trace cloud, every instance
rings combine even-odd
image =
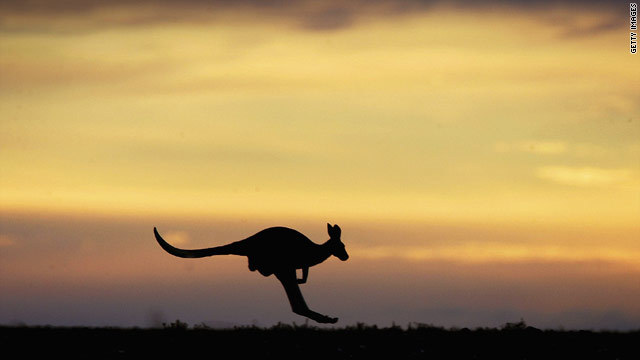
[[[615,6],[604,6],[601,2],[569,0],[561,1],[542,0],[536,1],[518,1],[494,0],[470,3],[465,1],[423,0],[378,0],[374,1],[358,0],[347,2],[335,0],[324,1],[302,0],[240,0],[236,1],[220,0],[185,0],[181,1],[159,0],[113,0],[108,2],[100,0],[78,0],[58,1],[36,0],[8,0],[0,3],[0,30],[23,31],[36,28],[43,30],[93,29],[105,26],[159,24],[171,22],[210,22],[229,12],[248,15],[251,21],[261,21],[288,22],[296,27],[311,31],[337,30],[351,26],[359,19],[372,17],[387,18],[426,12],[436,6],[451,6],[462,11],[493,10],[500,8],[518,9],[529,11],[544,8],[556,9],[560,7],[574,9],[577,5],[581,9],[598,8],[600,14],[620,12]],[[559,23],[567,29],[563,32],[570,34],[587,31],[591,36],[594,32],[607,31],[613,27],[612,22],[600,22],[594,25],[582,25],[560,19]],[[549,21],[558,21],[556,17],[550,17]],[[62,17],[65,21],[59,22]]]
[[[611,31],[616,30],[620,28],[620,23],[618,18],[608,18],[610,19],[599,20],[598,22],[589,24],[579,24],[571,23],[565,26],[565,30],[562,36],[566,38],[577,38],[590,37],[594,36]]]
[[[16,243],[13,237],[8,235],[0,234],[0,248],[5,247],[7,247],[15,245]]]
[[[355,21],[355,13],[349,9],[344,7],[333,7],[320,11],[309,16],[302,21],[301,22],[303,28],[310,30],[327,30],[344,28],[349,26]]]
[[[516,151],[547,155],[563,153],[567,151],[568,147],[567,143],[562,141],[542,141],[535,140],[531,141],[524,141],[511,143],[503,142],[496,143],[494,146],[494,151],[502,153]]]
[[[39,59],[18,61],[14,60],[0,60],[0,67],[3,71],[3,81],[0,85],[0,90],[24,89],[40,85],[50,86],[78,84],[110,84],[114,85],[148,79],[152,75],[174,69],[169,65],[148,62],[144,63],[126,62],[112,63],[105,61],[82,59],[61,59],[49,59],[46,63]]]
[[[163,236],[167,241],[173,245],[178,246],[186,245],[190,242],[190,238],[189,234],[185,231],[168,231]]]
[[[550,243],[537,239],[520,243],[505,241],[494,241],[488,240],[476,243],[472,240],[461,244],[400,245],[386,246],[382,245],[361,247],[354,247],[353,251],[358,253],[360,257],[370,259],[396,259],[425,261],[453,261],[477,263],[497,261],[508,262],[545,261],[573,262],[578,261],[599,261],[632,263],[639,258],[640,252],[634,249],[614,249],[583,244],[578,245],[571,243],[560,244]]]
[[[592,143],[570,143],[565,141],[543,140],[527,140],[523,141],[508,142],[504,141],[498,142],[493,145],[493,150],[498,153],[528,153],[540,155],[565,155],[572,156],[576,158],[601,158],[605,156],[610,155],[615,152],[619,155],[638,151],[629,147],[625,148],[614,148]]]
[[[567,144],[565,142],[557,141],[554,142],[550,141],[546,141],[538,142],[532,141],[534,142],[526,142],[519,144],[522,151],[534,153],[539,154],[558,154],[566,152],[567,148]]]
[[[622,13],[618,11],[615,11],[615,7],[603,8],[598,9],[598,15],[583,11],[596,3],[586,4],[588,6],[578,8],[572,2],[564,2],[565,7],[563,11],[555,7],[554,11],[549,11],[541,14],[541,18],[546,24],[554,27],[560,31],[557,34],[559,38],[579,38],[592,37],[622,28],[619,19]]]
[[[602,186],[629,183],[632,179],[633,171],[629,169],[611,169],[592,167],[579,167],[557,166],[545,166],[537,169],[536,174],[539,178],[566,185],[579,186]]]

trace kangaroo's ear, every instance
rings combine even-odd
[[[333,226],[333,231],[338,238],[341,236],[341,229],[337,224]]]
[[[341,229],[336,225],[332,226],[329,224],[327,224],[327,226],[328,234],[329,234],[331,238],[338,238],[339,240],[341,233]]]

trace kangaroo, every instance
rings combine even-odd
[[[321,263],[332,255],[343,261],[347,260],[349,256],[341,239],[341,230],[339,226],[327,224],[327,228],[330,239],[321,245],[313,242],[303,234],[293,229],[285,227],[273,227],[265,229],[245,239],[225,245],[203,249],[187,250],[174,247],[165,241],[154,226],[155,238],[161,247],[170,254],[182,258],[198,258],[216,255],[236,255],[247,256],[249,270],[258,272],[266,277],[274,274],[282,284],[284,288],[293,312],[311,319],[319,323],[336,323],[339,319],[317,313],[309,309],[298,286],[307,282],[310,267]],[[298,279],[296,273],[297,268],[302,270],[302,278]]]

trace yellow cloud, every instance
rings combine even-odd
[[[537,260],[570,261],[601,260],[635,264],[640,258],[640,250],[608,246],[604,247],[590,246],[568,246],[548,244],[536,244],[532,242],[513,244],[502,242],[489,243],[461,244],[449,246],[370,246],[360,248],[356,247],[351,250],[360,257],[373,259],[388,258],[403,258],[413,260],[448,260],[478,262],[501,261],[533,261]]]
[[[538,168],[536,174],[540,178],[567,185],[582,186],[597,186],[621,184],[630,182],[633,178],[634,171],[630,169],[611,169],[592,167],[579,167],[557,166],[546,166]]]
[[[178,246],[186,245],[190,242],[190,238],[189,234],[185,231],[169,231],[162,235],[167,241],[173,245]]]
[[[494,145],[494,150],[501,153],[513,151],[519,151],[540,154],[558,154],[565,153],[568,148],[568,144],[563,141],[547,141],[531,140],[529,141],[524,141],[511,143],[507,142],[499,142]]]
[[[605,33],[579,38],[558,37],[558,27],[540,21],[540,13],[490,11],[480,15],[439,8],[398,18],[372,18],[335,31],[307,31],[268,20],[241,22],[229,13],[217,19],[215,26],[199,22],[119,26],[120,22],[88,32],[49,32],[35,26],[27,32],[0,33],[0,67],[7,81],[0,82],[0,146],[0,208],[49,211],[260,215],[277,214],[317,216],[329,213],[354,218],[449,219],[498,222],[539,217],[565,222],[568,213],[575,221],[594,216],[581,204],[587,200],[612,209],[609,220],[634,218],[627,204],[629,189],[605,195],[576,187],[575,193],[552,193],[553,183],[523,181],[539,163],[535,156],[498,156],[489,149],[497,140],[496,151],[546,155],[573,167],[577,157],[597,156],[599,167],[632,169],[638,156],[621,150],[635,139],[638,121],[627,121],[639,108],[632,95],[638,88],[626,71],[634,60],[615,47],[616,34]],[[541,168],[536,174],[543,179],[568,183],[614,183],[618,173],[577,174],[575,170]],[[527,41],[535,46],[522,47],[521,28],[528,28]],[[623,114],[624,124],[601,121]],[[595,20],[599,14],[585,12],[579,16]],[[542,137],[527,140],[534,133]]]

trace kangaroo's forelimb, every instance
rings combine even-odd
[[[309,309],[299,288],[298,284],[298,280],[296,277],[295,269],[288,271],[282,271],[275,273],[276,276],[283,286],[285,290],[293,312],[299,315],[307,317],[319,323],[336,323],[339,318],[333,318],[313,311]]]
[[[307,282],[309,271],[309,267],[306,267],[302,268],[302,279],[297,279],[297,283],[300,284],[304,284]]]

